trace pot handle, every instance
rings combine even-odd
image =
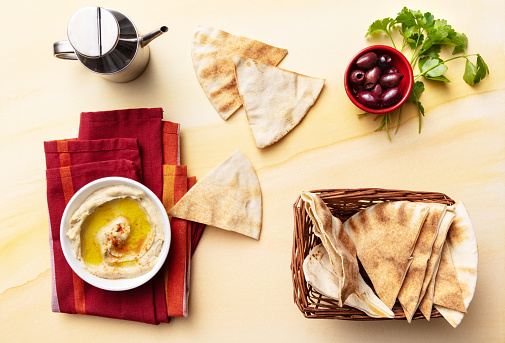
[[[62,59],[77,60],[77,57],[72,46],[68,40],[64,40],[66,41],[59,41],[54,43],[53,46],[53,55],[58,58]]]

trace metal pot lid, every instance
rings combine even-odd
[[[116,19],[111,12],[103,8],[92,6],[80,9],[70,19],[67,32],[69,41],[77,53],[92,58],[99,58],[109,53],[116,46],[119,36],[119,27]]]

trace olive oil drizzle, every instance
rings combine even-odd
[[[139,255],[146,240],[151,234],[152,229],[146,214],[141,205],[136,201],[130,198],[116,200],[103,204],[96,209],[93,213],[89,215],[84,224],[81,234],[82,256],[85,263],[94,265],[98,265],[103,262],[103,258],[97,236],[99,232],[103,227],[108,225],[113,220],[119,216],[123,216],[128,220],[130,227],[130,233],[122,247],[115,250],[127,256],[134,255]],[[136,261],[126,261],[115,264],[121,266],[135,265]]]

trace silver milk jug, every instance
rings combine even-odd
[[[145,35],[140,35],[132,21],[125,15],[117,10],[93,6],[80,9],[70,19],[67,30],[68,40],[56,42],[53,46],[54,56],[62,59],[79,60],[83,66],[111,81],[118,82],[126,82],[137,78],[145,69],[149,61],[150,52],[148,44],[155,38],[168,31],[167,27],[163,26],[159,29]]]

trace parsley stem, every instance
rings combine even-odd
[[[386,113],[385,118],[386,122],[385,125],[387,134],[390,141],[391,141],[391,138],[388,127],[388,121],[390,121],[391,120],[390,115],[390,113]]]
[[[421,111],[418,112],[419,120],[419,135],[421,132],[421,126],[422,122]]]
[[[466,58],[472,56],[476,56],[479,54],[472,54],[468,55],[458,56],[442,61],[419,74],[414,77],[414,80],[416,80],[420,77],[424,75],[433,69],[447,62],[460,58]]]
[[[414,53],[411,58],[410,65],[411,63],[412,68],[414,68],[415,64],[416,63],[413,63],[418,56],[417,57],[416,49],[414,49]],[[419,46],[419,40],[422,34],[420,29],[418,32],[418,36],[416,42],[416,47]]]
[[[387,31],[388,36],[389,36],[394,48],[397,50],[399,49],[397,49],[392,36],[390,30]]]
[[[401,118],[402,110],[403,106],[401,106],[399,110],[398,120],[397,127],[395,131],[395,135],[398,131],[401,123]]]

